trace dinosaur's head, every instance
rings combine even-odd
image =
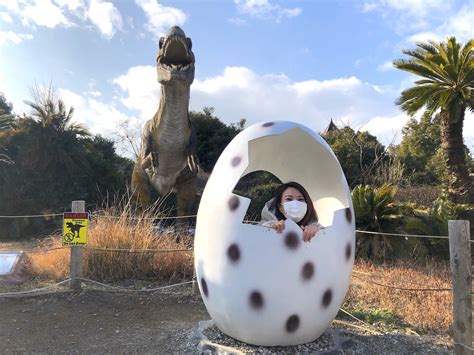
[[[158,80],[161,84],[165,84],[174,81],[183,83],[189,85],[193,82],[195,69],[194,65],[195,61],[193,52],[191,39],[187,37],[182,29],[174,25],[168,32],[165,37],[161,37],[159,43],[159,51],[157,57],[157,66]]]

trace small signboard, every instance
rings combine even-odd
[[[63,246],[75,246],[86,245],[87,241],[87,233],[89,218],[89,213],[74,213],[70,212],[63,214]]]

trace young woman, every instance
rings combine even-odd
[[[276,192],[275,197],[266,203],[262,211],[262,220],[260,224],[265,227],[274,228],[278,233],[282,233],[285,227],[285,221],[287,218],[292,220],[302,228],[303,232],[303,240],[309,242],[317,233],[322,227],[317,221],[317,215],[310,197],[307,191],[299,184],[295,182],[289,182],[279,186]]]

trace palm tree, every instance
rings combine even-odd
[[[396,187],[384,182],[384,184],[377,188],[371,185],[358,185],[352,191],[352,198],[356,220],[356,225],[358,229],[372,232],[398,232],[403,218],[398,207],[395,203]],[[356,251],[359,256],[379,259],[386,256],[387,252],[392,250],[392,243],[388,237],[379,234],[373,235],[364,235],[363,233],[357,237],[357,249]]]
[[[32,108],[31,115],[36,118],[43,128],[51,128],[58,132],[69,132],[77,136],[81,136],[85,137],[90,136],[90,133],[80,124],[72,122],[72,118],[74,113],[74,108],[70,107],[68,111],[62,99],[52,97],[48,97],[42,102],[37,102],[25,101],[26,104]]]
[[[469,40],[465,45],[458,43],[455,37],[451,37],[445,42],[428,41],[427,43],[417,43],[416,50],[404,50],[403,53],[409,56],[409,59],[400,59],[393,62],[396,68],[412,73],[423,78],[415,82],[415,86],[405,90],[401,94],[395,103],[411,116],[423,108],[425,117],[431,117],[440,110],[441,143],[448,172],[448,190],[453,201],[457,203],[474,203],[474,194],[468,172],[466,161],[466,152],[462,132],[466,109],[474,110],[474,39]]]

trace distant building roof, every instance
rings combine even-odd
[[[322,136],[324,136],[328,134],[330,132],[338,130],[338,128],[334,123],[332,119],[331,119],[329,124],[326,129],[322,132]]]

